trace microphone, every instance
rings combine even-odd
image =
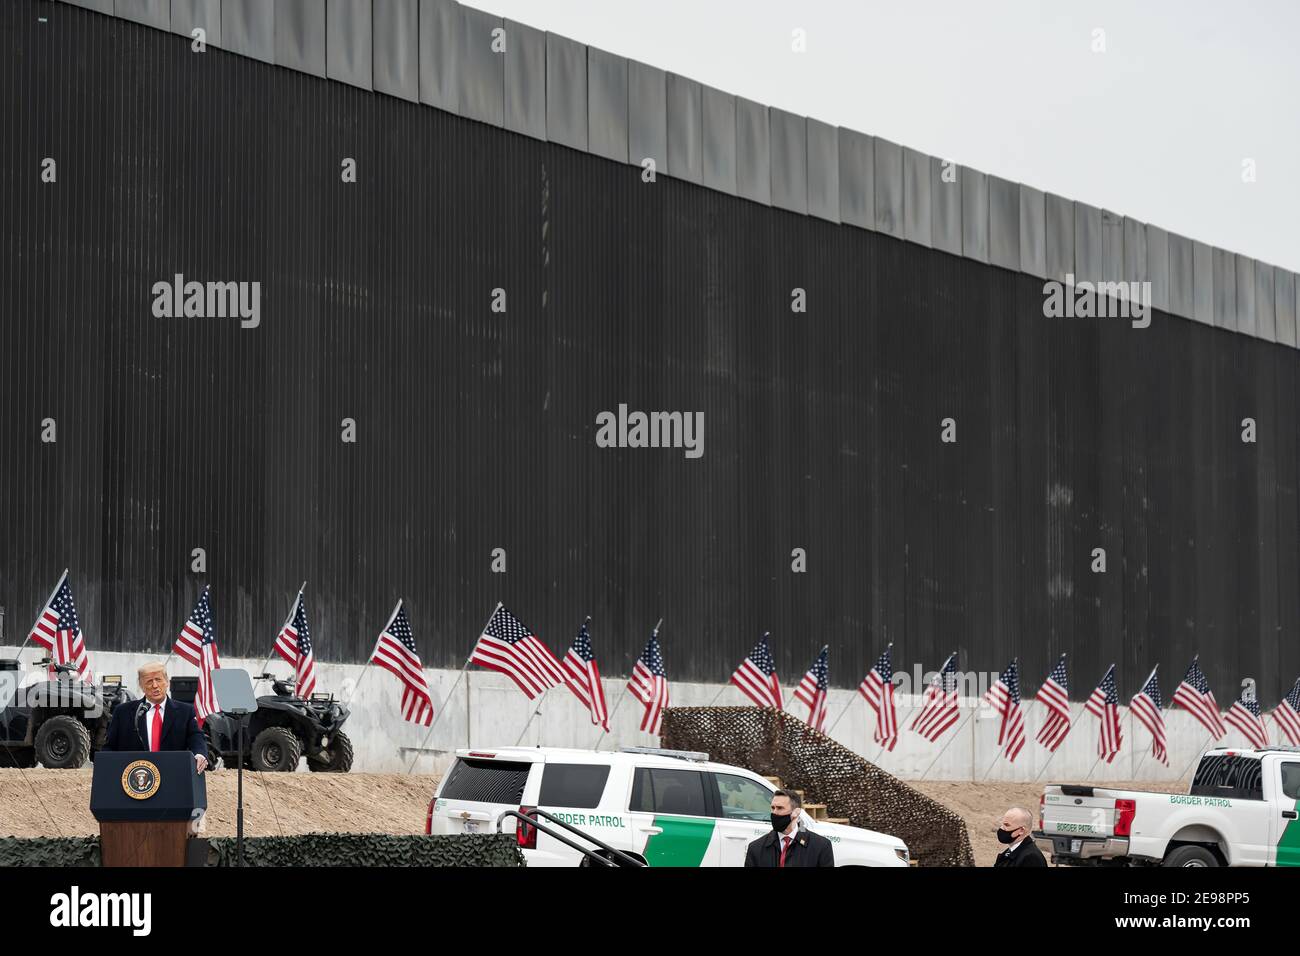
[[[149,749],[147,743],[144,738],[140,733],[139,725],[139,721],[147,705],[147,699],[142,699],[138,706],[135,714],[134,725],[137,733],[137,737],[141,742],[144,749]]]

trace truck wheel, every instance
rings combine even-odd
[[[36,759],[45,767],[51,769],[75,769],[84,765],[89,757],[91,746],[90,735],[85,726],[73,716],[57,715],[46,720],[37,732],[34,743]]]
[[[290,772],[296,770],[301,756],[301,746],[296,736],[289,729],[282,727],[269,727],[257,735],[252,744],[251,761],[254,769],[264,772]]]
[[[326,760],[313,759],[309,755],[307,762],[310,770],[316,772],[332,772],[345,773],[350,771],[354,760],[354,752],[349,738],[342,731],[331,736],[329,748],[330,758]]]
[[[1165,856],[1162,862],[1162,866],[1169,867],[1217,867],[1221,865],[1214,853],[1203,847],[1194,845],[1185,845],[1176,848]]]

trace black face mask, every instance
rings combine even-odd
[[[779,833],[784,832],[790,826],[792,818],[791,814],[780,815],[773,813],[770,817],[771,823],[774,830]]]
[[[1013,831],[1009,831],[999,828],[997,832],[997,838],[1001,844],[1010,844],[1014,842]]]

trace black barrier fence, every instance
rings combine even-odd
[[[0,5],[0,249],[0,591],[8,644],[19,643],[62,567],[69,566],[89,652],[168,647],[202,585],[210,583],[223,656],[265,655],[304,577],[318,658],[363,661],[398,595],[405,599],[425,664],[458,667],[498,599],[561,652],[587,613],[603,673],[626,673],[657,618],[670,679],[724,680],[764,629],[787,683],[829,642],[832,684],[854,686],[889,640],[898,668],[935,667],[956,647],[964,669],[997,670],[1018,655],[1028,685],[1068,651],[1077,695],[1117,661],[1124,696],[1159,662],[1169,690],[1196,652],[1222,702],[1250,675],[1269,704],[1300,672],[1300,618],[1296,351],[1156,312],[1146,329],[1121,319],[1046,318],[1041,281],[869,232],[787,213],[536,140],[406,102],[220,51],[193,53],[187,39],[70,7],[23,0]],[[702,450],[598,446],[599,416],[640,411],[703,415]]]

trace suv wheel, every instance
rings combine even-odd
[[[51,769],[75,769],[84,765],[89,758],[91,747],[90,735],[86,727],[74,717],[66,715],[57,715],[46,720],[37,732],[34,743],[36,759],[45,767]]]
[[[350,771],[354,760],[354,754],[352,744],[346,734],[341,731],[331,735],[328,751],[328,759],[314,758],[308,755],[307,762],[310,770],[316,772],[332,772],[345,773]]]
[[[1169,867],[1219,867],[1220,863],[1217,857],[1209,850],[1204,847],[1193,845],[1183,845],[1168,853],[1162,862],[1162,866]]]
[[[301,756],[301,746],[296,736],[289,729],[282,727],[269,727],[258,734],[253,742],[251,760],[254,769],[264,772],[288,772],[296,770]]]

